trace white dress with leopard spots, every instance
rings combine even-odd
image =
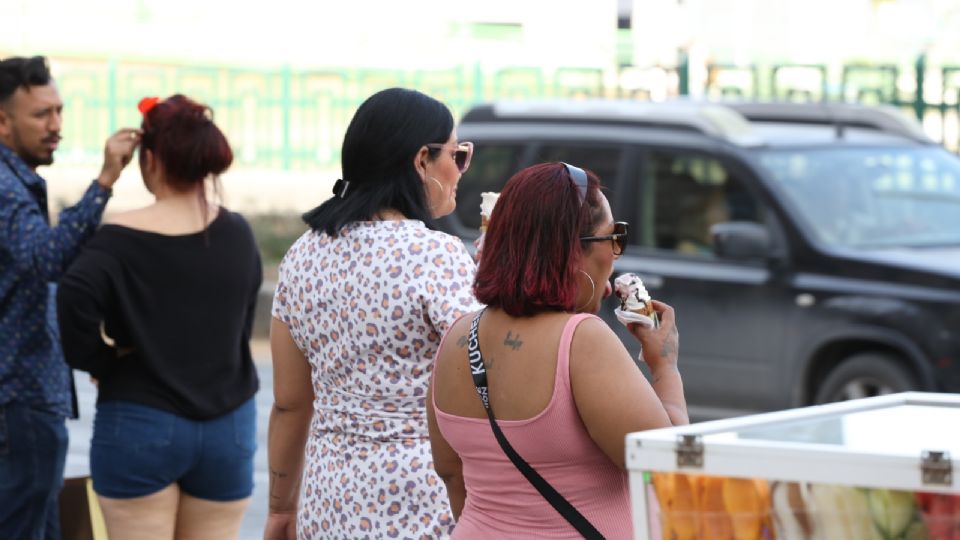
[[[459,238],[428,229],[420,220],[357,222],[344,227],[337,239],[311,230],[298,239],[281,262],[272,315],[285,323],[309,362],[315,398],[298,513],[298,537],[308,539],[331,538],[441,538],[449,535],[454,525],[445,488],[433,468],[427,427],[425,401],[433,358],[442,335],[462,314],[479,308],[471,289],[476,266]]]

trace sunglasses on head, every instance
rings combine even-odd
[[[622,254],[626,248],[628,233],[628,222],[614,222],[614,232],[609,235],[580,237],[580,240],[584,242],[612,241],[614,255],[618,256]],[[582,205],[586,198],[588,187],[588,180],[586,172],[581,168],[562,162],[570,178],[577,188],[580,198],[580,204]]]
[[[586,242],[612,241],[613,250],[614,256],[621,256],[626,247],[628,235],[628,222],[615,222],[613,233],[608,235],[594,236],[587,236],[579,238],[581,241]]]
[[[565,167],[570,178],[578,189],[580,197],[580,204],[582,205],[586,198],[588,187],[588,181],[586,173],[583,169],[563,162],[561,162]]]
[[[461,174],[465,173],[469,167],[472,157],[474,146],[472,142],[460,142],[454,146],[443,143],[431,143],[424,145],[428,148],[454,150],[454,160],[458,169]]]

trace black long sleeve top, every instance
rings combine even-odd
[[[64,355],[70,367],[88,372],[99,381],[98,402],[124,400],[151,406],[200,421],[223,415],[249,399],[258,390],[258,381],[249,346],[256,299],[262,279],[261,263],[250,226],[240,215],[223,209],[205,231],[184,235],[166,235],[109,224],[101,227],[61,279],[56,300]]]

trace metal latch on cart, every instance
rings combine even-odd
[[[685,434],[678,436],[676,445],[677,465],[678,468],[687,467],[698,468],[702,468],[704,459],[704,449],[701,436],[693,434]]]
[[[941,451],[932,451],[924,450],[922,453],[921,469],[922,473],[922,484],[948,485],[952,485],[952,462],[949,452]]]

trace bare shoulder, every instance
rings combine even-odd
[[[616,334],[603,320],[595,317],[590,317],[580,322],[576,329],[571,341],[570,358],[572,372],[577,372],[579,367],[589,366],[593,369],[597,368],[596,360],[603,359],[602,365],[609,367],[621,364],[631,367],[633,363],[625,347]]]
[[[207,213],[204,217],[195,209],[185,211],[173,206],[156,203],[152,205],[137,209],[110,214],[104,218],[103,224],[120,226],[141,231],[166,235],[183,235],[201,232],[215,220],[221,213],[220,207],[212,205],[207,209]],[[201,219],[205,217],[206,223]]]
[[[112,213],[104,216],[102,223],[104,224],[117,225],[132,228],[140,229],[145,228],[144,225],[153,222],[151,207],[145,207],[132,210]]]
[[[463,315],[449,328],[445,340],[445,349],[453,349],[466,348],[472,322],[476,317],[479,312],[475,311]]]
[[[452,324],[443,337],[442,345],[438,351],[436,359],[436,368],[443,370],[451,364],[455,365],[467,354],[471,324],[479,312],[475,311],[463,315]]]
[[[610,327],[601,319],[597,317],[587,317],[578,324],[573,336],[572,342],[572,346],[583,345],[590,346],[599,342],[612,341],[619,343],[619,339]]]

